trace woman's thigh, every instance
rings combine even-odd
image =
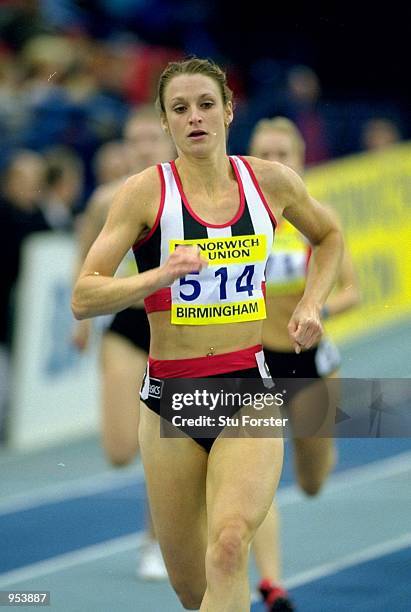
[[[294,448],[294,463],[298,482],[305,492],[312,495],[318,492],[335,463],[335,445],[334,440],[335,416],[340,394],[338,376],[333,375],[326,379],[319,379],[314,383],[306,388],[296,396],[290,409],[290,413],[294,436],[293,442]]]
[[[160,417],[141,403],[141,414],[139,431],[141,454],[143,462],[151,511],[156,535],[159,541],[171,580],[174,584],[183,581],[200,583],[205,589],[205,571],[204,566],[207,536],[206,498],[205,491],[208,455],[198,444],[189,438],[160,438]]]
[[[283,438],[220,438],[215,441],[210,453],[207,480],[207,503],[209,535],[212,539],[217,537],[223,526],[231,521],[239,521],[244,526],[251,537],[264,519],[272,503],[281,473],[283,458]]]
[[[102,407],[102,423],[105,448],[114,462],[127,463],[133,459],[138,449],[139,392],[147,361],[147,355],[136,347],[129,341],[116,333],[106,332],[102,341],[103,388]]]

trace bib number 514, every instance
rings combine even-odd
[[[201,290],[201,285],[199,281],[194,279],[188,279],[185,277],[181,277],[179,282],[180,284],[180,298],[186,301],[194,301],[200,296]],[[254,273],[254,264],[246,265],[240,276],[236,279],[235,288],[237,293],[247,292],[248,296],[252,296],[254,287],[252,281]],[[221,300],[227,299],[227,290],[228,272],[227,267],[221,267],[215,271],[215,277],[220,277],[219,296]],[[190,288],[192,292],[184,292],[182,288]],[[192,274],[199,274],[199,271]]]

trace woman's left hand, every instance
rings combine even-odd
[[[308,349],[316,345],[320,340],[323,333],[323,329],[320,317],[320,309],[317,305],[311,304],[301,300],[294,311],[288,325],[288,331],[294,346],[295,351],[298,355],[302,349]]]

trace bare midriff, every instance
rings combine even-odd
[[[154,312],[149,314],[151,334],[150,356],[155,359],[184,359],[204,356],[212,354],[222,354],[236,351],[261,344],[262,325],[263,321],[254,321],[238,323],[201,325],[171,325],[170,320],[170,311]]]

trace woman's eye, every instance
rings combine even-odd
[[[175,112],[180,113],[184,112],[185,108],[184,106],[177,106],[179,107],[175,107],[174,110]]]
[[[210,108],[213,104],[213,102],[209,101],[205,102],[203,102],[202,105],[203,108]]]

